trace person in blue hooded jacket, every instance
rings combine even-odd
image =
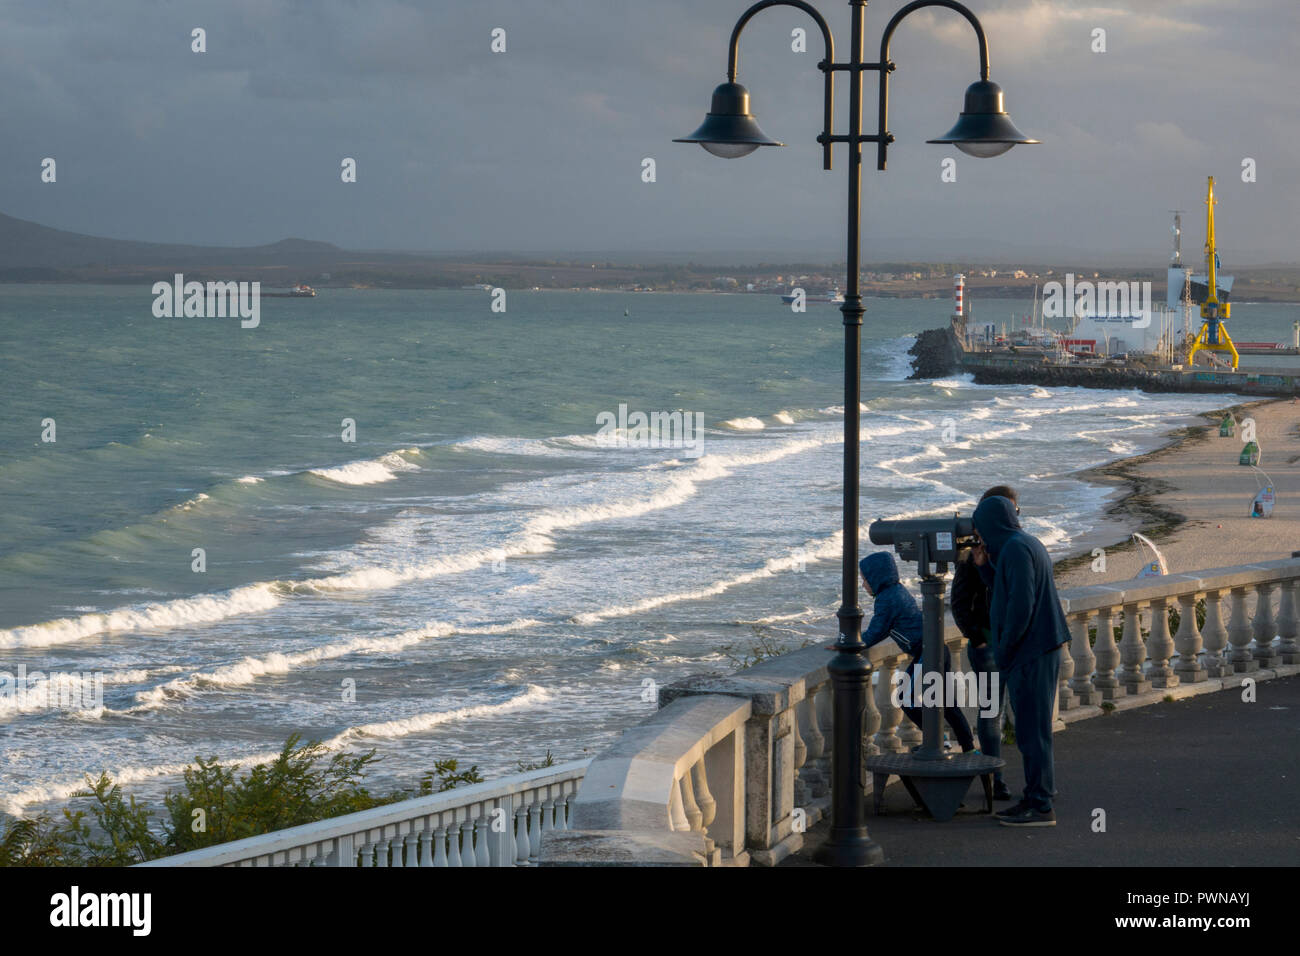
[[[1045,548],[1036,538],[1021,530],[1015,505],[1006,497],[994,496],[984,499],[974,511],[973,524],[987,554],[993,578],[990,605],[991,642],[999,670],[1007,685],[1008,698],[1015,715],[1016,741],[1023,757],[1025,784],[1022,801],[997,815],[1002,825],[1032,827],[1055,826],[1052,724],[1059,672],[1059,648],[1069,640],[1069,631],[1054,584],[1052,562]]]
[[[921,660],[923,628],[922,613],[911,593],[901,585],[894,556],[886,550],[866,555],[858,564],[865,586],[874,599],[872,618],[861,639],[866,646],[870,647],[892,636],[903,650],[917,662]],[[974,739],[968,722],[960,709],[953,705],[944,707],[944,716],[964,752],[975,752]],[[922,709],[917,706],[903,706],[903,711],[917,727],[922,727]],[[951,655],[945,643],[943,650],[943,671],[945,675],[951,667]]]

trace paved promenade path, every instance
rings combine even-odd
[[[1018,830],[1000,826],[989,816],[972,811],[982,806],[982,792],[976,782],[965,799],[968,808],[946,823],[936,823],[914,807],[904,788],[895,781],[886,789],[885,816],[867,816],[870,836],[884,848],[887,866],[1294,866],[1300,863],[1300,676],[1258,682],[1255,703],[1243,703],[1241,688],[1170,702],[1164,702],[1071,723],[1055,736],[1057,828]],[[810,852],[823,842],[829,823],[824,820],[806,834],[805,848],[779,865],[811,866]],[[1023,782],[1020,757],[1014,745],[1004,746],[1007,782],[1017,800]],[[1094,809],[1105,810],[1105,832],[1093,832]]]

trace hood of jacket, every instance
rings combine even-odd
[[[893,555],[885,550],[867,555],[863,558],[859,565],[861,573],[871,588],[874,594],[878,595],[886,588],[899,582],[897,567]]]
[[[993,496],[983,500],[976,509],[973,515],[973,524],[991,556],[995,559],[1003,546],[1021,528],[1015,506],[1009,499],[999,496]]]

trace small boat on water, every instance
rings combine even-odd
[[[302,298],[315,297],[317,294],[313,288],[304,284],[298,284],[286,292],[267,292],[261,293],[262,297],[289,297]]]

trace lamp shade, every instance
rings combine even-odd
[[[784,146],[763,133],[749,109],[749,93],[745,87],[731,81],[718,86],[713,93],[711,108],[700,127],[688,136],[673,140],[674,142],[697,143],[713,154],[725,158],[736,158],[749,154],[761,146]]]
[[[1036,144],[1040,141],[1028,137],[1017,128],[1003,108],[1003,94],[999,84],[982,79],[970,85],[966,91],[964,108],[955,126],[943,136],[926,142],[940,144],[952,144],[969,155],[984,158],[1000,155],[1018,144]]]

